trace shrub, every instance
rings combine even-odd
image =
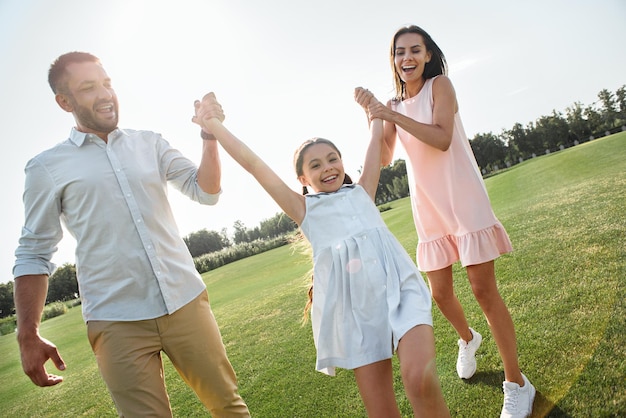
[[[69,300],[64,302],[64,303],[68,309],[69,307],[70,309],[77,306],[80,306],[82,303],[80,298],[74,298],[76,299]]]
[[[268,239],[260,239],[250,242],[245,242],[228,247],[218,251],[207,254],[194,258],[195,269],[201,274],[238,260],[252,256],[290,243],[290,234],[286,234],[279,237]]]
[[[46,305],[43,312],[42,317],[42,321],[61,315],[66,313],[68,309],[66,305],[62,302],[53,302],[53,303]]]
[[[14,315],[6,317],[0,319],[0,335],[5,335],[10,334],[14,332],[16,328],[16,319],[15,315]]]

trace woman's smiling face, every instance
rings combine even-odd
[[[394,50],[394,58],[395,68],[402,81],[406,83],[417,82],[421,82],[424,72],[425,65],[431,60],[431,54],[426,47],[422,35],[415,33],[405,33],[397,38]]]

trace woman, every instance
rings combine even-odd
[[[397,137],[403,145],[408,155],[407,167],[414,220],[419,240],[416,259],[420,270],[426,272],[433,297],[440,310],[459,334],[457,369],[458,376],[468,380],[476,371],[475,353],[482,341],[481,335],[470,327],[453,287],[452,265],[459,260],[466,269],[472,290],[489,324],[503,362],[505,372],[503,417],[526,417],[531,413],[535,389],[519,369],[515,330],[510,314],[497,289],[493,260],[500,255],[513,250],[506,231],[493,213],[484,183],[460,119],[454,88],[448,76],[446,61],[442,51],[424,30],[416,26],[408,26],[396,31],[391,46],[391,61],[394,77],[396,96],[385,106],[377,102],[368,107],[372,118],[384,119],[384,143],[382,159],[384,165],[391,163]]]

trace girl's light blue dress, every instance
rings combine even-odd
[[[419,324],[432,325],[431,300],[430,292],[412,259],[386,226],[377,208],[365,190],[359,184],[345,185],[336,192],[306,195],[306,214],[300,228],[313,248],[314,273],[313,302],[311,313],[314,340],[317,351],[316,370],[331,375],[335,375],[335,367],[352,369],[392,357],[400,339],[410,329]]]

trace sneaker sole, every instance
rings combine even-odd
[[[531,384],[529,392],[530,392],[530,399],[529,412],[528,416],[530,416],[532,413],[534,401],[536,393],[536,391],[535,387]]]

